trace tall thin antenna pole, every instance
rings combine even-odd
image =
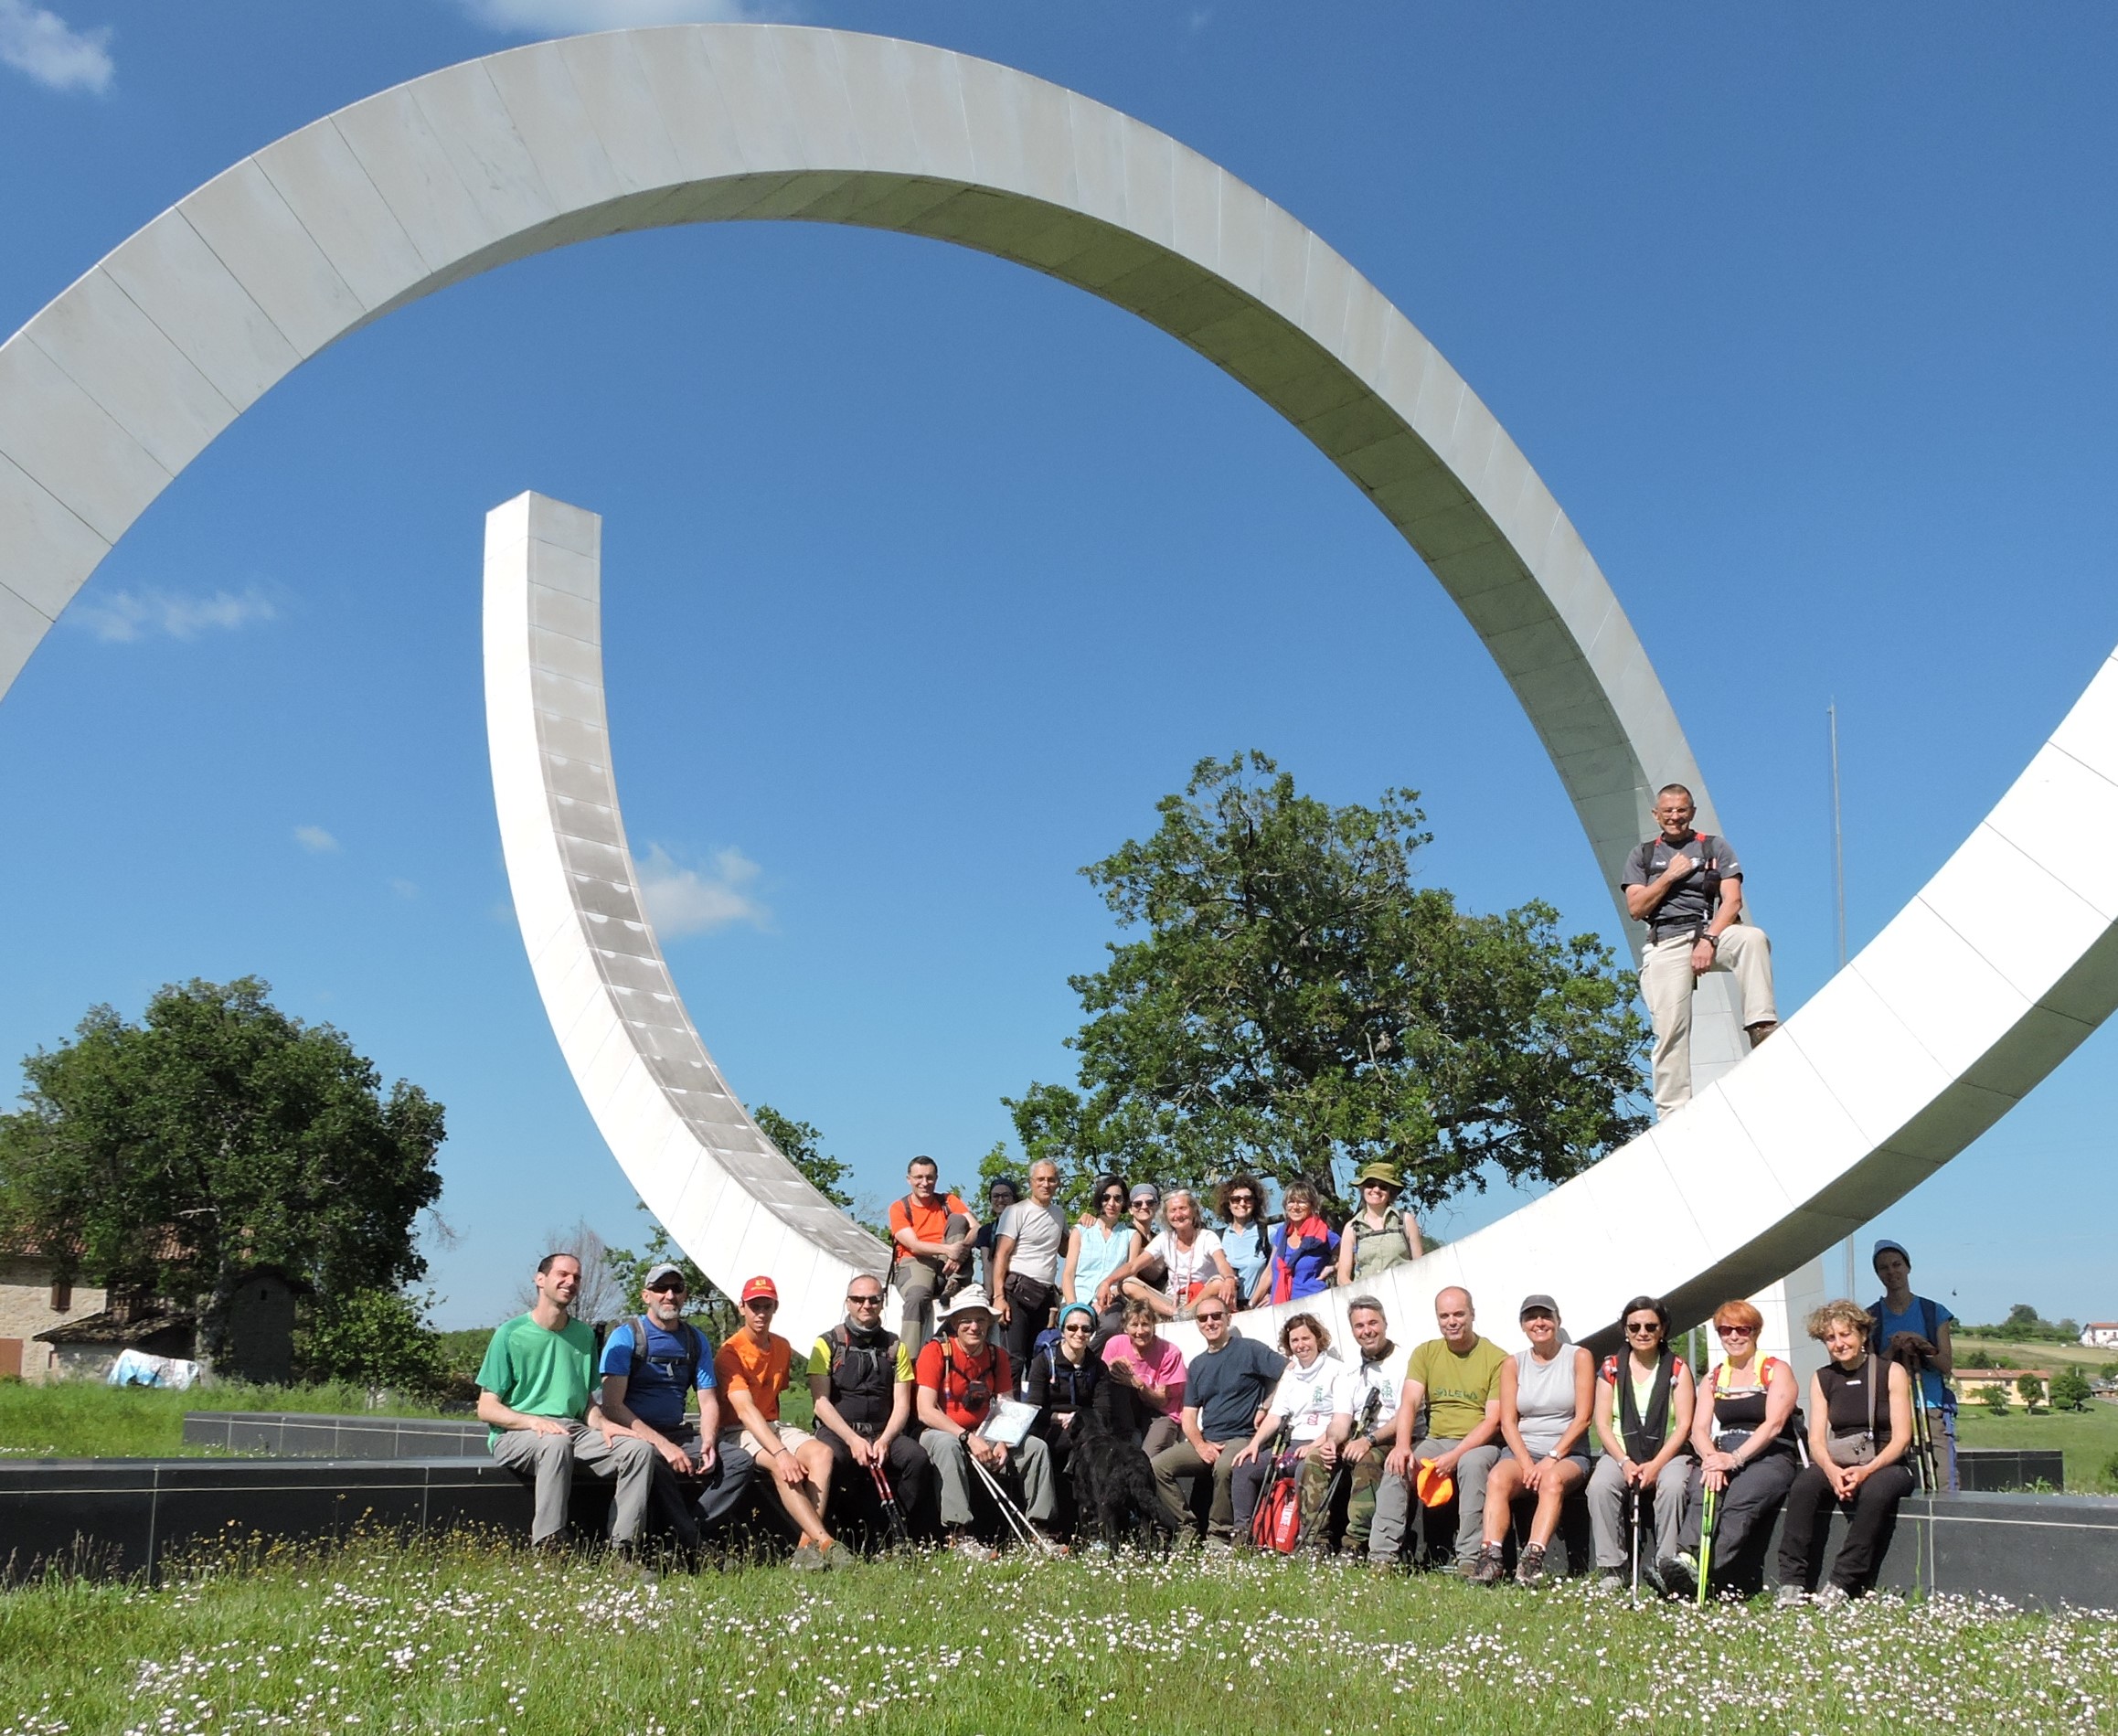
[[[1827,705],[1827,723],[1829,739],[1833,863],[1836,916],[1837,965],[1842,971],[1847,963],[1847,953],[1839,754],[1835,696]],[[1854,1294],[1857,1277],[1857,1251],[1855,1237],[1849,1236],[1845,1244],[1846,1294],[1850,1298]]]
[[[1837,964],[1842,970],[1847,962],[1847,953],[1839,756],[1835,698],[1827,707],[1830,753],[1833,857],[1836,924]]]

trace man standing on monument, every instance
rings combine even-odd
[[[1679,783],[1659,790],[1655,809],[1660,835],[1638,847],[1627,858],[1621,885],[1629,914],[1649,929],[1639,979],[1655,1033],[1653,1058],[1654,1095],[1658,1118],[1687,1103],[1692,1093],[1690,1049],[1693,995],[1699,978],[1710,971],[1730,971],[1736,976],[1744,1025],[1754,1048],[1777,1024],[1768,936],[1743,918],[1743,877],[1740,861],[1725,838],[1694,830],[1695,803],[1690,791]]]

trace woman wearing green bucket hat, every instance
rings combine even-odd
[[[1346,1225],[1338,1252],[1337,1275],[1340,1285],[1368,1282],[1400,1262],[1423,1256],[1424,1246],[1415,1214],[1394,1205],[1404,1186],[1398,1166],[1378,1160],[1364,1166],[1354,1177],[1362,1205]]]

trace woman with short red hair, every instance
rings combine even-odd
[[[1725,1356],[1698,1384],[1691,1443],[1699,1461],[1691,1476],[1677,1553],[1658,1562],[1658,1578],[1671,1593],[1688,1597],[1698,1590],[1705,1490],[1714,1490],[1717,1506],[1710,1567],[1732,1566],[1753,1530],[1769,1528],[1795,1476],[1797,1444],[1793,1421],[1799,1397],[1795,1376],[1785,1361],[1758,1352],[1762,1316],[1751,1302],[1732,1299],[1717,1309],[1712,1322]]]

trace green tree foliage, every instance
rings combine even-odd
[[[2009,1401],[2006,1387],[1997,1381],[1985,1386],[1980,1390],[1980,1400],[1994,1417],[2006,1416],[2009,1408]]]
[[[158,991],[135,1026],[106,1006],[90,1011],[71,1042],[26,1060],[27,1107],[0,1120],[0,1217],[54,1252],[65,1267],[116,1292],[203,1297],[202,1335],[209,1356],[222,1347],[227,1304],[244,1272],[270,1266],[306,1283],[325,1300],[399,1289],[424,1275],[425,1262],[414,1244],[414,1220],[442,1192],[433,1157],[444,1136],[442,1106],[401,1080],[385,1093],[377,1069],[330,1025],[307,1025],[271,1006],[266,983],[247,976],[224,985],[197,980]]]
[[[1487,917],[1464,912],[1446,890],[1416,883],[1413,857],[1428,838],[1413,791],[1388,790],[1377,806],[1333,806],[1301,793],[1268,757],[1256,753],[1198,763],[1185,793],[1162,800],[1159,829],[1083,870],[1132,937],[1112,944],[1106,969],[1070,979],[1089,1018],[1070,1044],[1080,1052],[1080,1088],[1038,1082],[1007,1103],[1027,1156],[1055,1157],[1072,1184],[1101,1166],[1194,1187],[1246,1166],[1284,1182],[1303,1177],[1334,1200],[1354,1166],[1381,1157],[1403,1167],[1410,1200],[1430,1207],[1494,1170],[1514,1181],[1563,1181],[1638,1131],[1643,1027],[1631,1007],[1634,982],[1593,936],[1561,937],[1554,910],[1539,902]]]
[[[2044,1324],[2038,1311],[2031,1305],[2017,1304],[2011,1306],[2004,1323],[2004,1326],[2038,1328]]]
[[[2092,1397],[2092,1387],[2087,1377],[2077,1368],[2069,1366],[2056,1371],[2050,1383],[2049,1393],[2051,1408],[2057,1411],[2081,1411],[2086,1410]]]
[[[2045,1384],[2036,1374],[2025,1372],[2016,1380],[2016,1391],[2023,1401],[2026,1411],[2033,1413],[2046,1399]]]
[[[397,1291],[370,1288],[317,1299],[297,1337],[296,1357],[310,1380],[337,1380],[410,1393],[435,1392],[445,1379],[439,1337],[427,1323],[425,1301]]]
[[[761,1103],[752,1112],[753,1120],[786,1159],[827,1199],[843,1209],[853,1202],[844,1185],[850,1176],[850,1166],[823,1153],[821,1134],[812,1124],[789,1118],[770,1105]]]

